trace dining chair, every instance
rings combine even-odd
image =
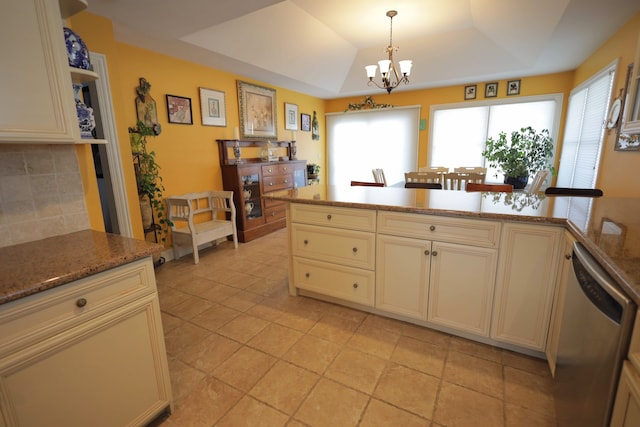
[[[443,189],[443,187],[441,183],[433,182],[405,182],[404,188],[408,188],[429,189]]]
[[[371,182],[357,181],[352,180],[351,182],[351,186],[360,186],[379,187],[383,187],[385,186],[384,183]]]
[[[513,193],[513,186],[509,184],[490,184],[469,182],[466,185],[466,192],[502,192]]]
[[[385,184],[382,186],[387,186],[387,184],[383,169],[379,168],[372,169],[373,178],[376,183],[381,183]]]
[[[419,172],[405,172],[404,177],[405,175],[405,183],[438,183],[442,184],[442,180],[443,174],[435,172],[423,172],[417,171]]]
[[[452,172],[450,173],[444,174],[443,178],[444,180],[444,188],[451,190],[464,190],[467,183],[477,183],[479,184],[484,183],[485,174],[479,173]]]
[[[599,197],[603,196],[603,191],[599,189],[579,188],[553,187],[548,187],[545,191],[545,195],[562,195],[571,196],[594,197]]]
[[[527,188],[527,193],[535,193],[539,192],[541,188],[547,179],[550,173],[546,168],[545,170],[541,170],[537,172],[532,181],[528,189]]]
[[[483,167],[482,167],[456,167],[455,169],[454,167],[454,172],[463,173],[476,173],[485,174],[486,176],[487,168]]]
[[[447,167],[435,167],[423,166],[425,167],[421,167],[417,170],[420,172],[435,172],[443,174],[449,172],[449,168]]]

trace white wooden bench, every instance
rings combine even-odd
[[[232,191],[204,191],[206,192],[190,193],[166,198],[168,219],[172,221],[172,234],[174,258],[178,259],[181,255],[181,247],[192,248],[195,265],[199,263],[198,246],[208,243],[213,243],[222,238],[233,236],[234,248],[238,247],[236,223],[236,213]],[[195,221],[196,216],[199,222]]]

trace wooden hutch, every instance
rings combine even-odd
[[[238,238],[240,242],[247,242],[286,226],[286,205],[282,202],[262,199],[262,195],[274,191],[301,187],[307,184],[306,160],[297,160],[295,141],[239,140],[218,140],[218,145],[224,189],[232,191],[236,208]]]

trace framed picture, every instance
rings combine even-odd
[[[166,94],[166,99],[169,123],[180,124],[193,124],[191,104],[191,99],[189,98]]]
[[[304,131],[310,131],[311,129],[311,115],[302,113],[301,116],[301,130]]]
[[[490,83],[486,83],[485,88],[485,98],[487,98],[496,97],[498,92],[498,82],[494,82]]]
[[[289,103],[285,103],[285,130],[298,130],[299,126],[298,125],[298,105]]]
[[[237,81],[240,119],[240,138],[247,139],[255,138],[260,139],[277,137],[276,118],[276,90],[240,81]]]
[[[466,85],[464,89],[464,98],[465,100],[469,100],[476,99],[477,85]]]
[[[515,95],[519,95],[520,94],[520,90],[521,80],[512,80],[507,82],[507,96]]]
[[[226,127],[226,111],[225,92],[214,90],[200,87],[200,100],[202,124],[208,126],[219,126]]]

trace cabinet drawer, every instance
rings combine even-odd
[[[373,271],[362,270],[303,258],[293,257],[293,265],[294,285],[299,288],[372,307],[374,303],[375,275]]]
[[[452,218],[428,215],[389,212],[381,211],[378,216],[378,233],[433,240],[494,248],[498,247],[501,227],[500,222],[494,221]]]
[[[375,235],[372,233],[301,224],[292,224],[291,250],[293,255],[312,258],[353,267],[364,268],[373,270],[375,265]]]
[[[2,305],[0,312],[0,355],[18,347],[41,340],[45,336],[51,335],[62,328],[77,323],[81,323],[141,296],[155,292],[155,280],[152,262],[150,258],[128,264],[33,295]]]
[[[263,177],[263,188],[265,193],[267,192],[284,189],[292,188],[293,184],[293,176],[290,172],[289,174],[276,175]]]
[[[263,177],[275,175],[288,174],[292,174],[294,169],[294,165],[284,164],[279,165],[266,165],[262,166],[262,173]]]
[[[265,220],[267,223],[282,220],[286,218],[286,204],[282,204],[271,207],[265,209]]]
[[[339,228],[343,228],[355,230],[375,232],[376,228],[376,212],[372,210],[344,208],[338,207],[301,204],[291,204],[291,218],[292,222],[329,226]]]

